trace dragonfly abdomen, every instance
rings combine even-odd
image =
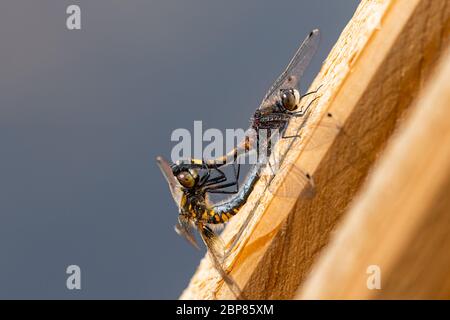
[[[240,207],[230,208],[229,211],[218,210],[214,207],[212,207],[212,208],[208,210],[208,209],[205,210],[200,217],[200,220],[205,223],[210,224],[220,224],[228,222],[230,218],[231,218],[236,214],[239,212]]]
[[[246,202],[256,183],[259,179],[260,175],[260,170],[264,164],[258,164],[253,166],[248,175],[245,181],[239,190],[238,194],[230,199],[213,206],[209,210],[208,223],[215,224],[226,223],[231,218],[239,212],[241,208]]]

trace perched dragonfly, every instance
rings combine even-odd
[[[254,113],[251,119],[251,124],[249,129],[246,134],[246,138],[225,155],[217,158],[206,161],[202,164],[202,160],[188,160],[183,164],[193,167],[204,165],[212,167],[225,163],[231,163],[241,156],[244,156],[251,152],[257,152],[258,162],[266,159],[270,159],[273,150],[272,139],[275,135],[284,138],[298,138],[298,134],[289,136],[285,134],[289,122],[292,118],[303,117],[307,116],[314,98],[307,106],[301,106],[301,102],[304,97],[319,92],[317,90],[301,95],[300,82],[304,72],[310,63],[318,48],[320,37],[320,33],[318,29],[314,29],[306,38],[297,50],[287,67],[270,88],[264,97],[260,105]],[[314,184],[310,176],[299,169],[297,171],[297,176],[312,188]],[[268,162],[271,167],[279,167],[278,162],[277,164]],[[247,179],[258,179],[258,177],[249,175]],[[265,154],[261,154],[260,150],[264,150]],[[282,191],[277,193],[282,196]],[[274,175],[277,170],[273,170]],[[279,161],[280,157],[275,161]]]
[[[185,238],[195,247],[199,247],[192,229],[197,229],[201,238],[205,244],[216,268],[238,298],[242,294],[239,288],[224,270],[223,263],[225,256],[225,247],[221,239],[214,231],[214,226],[225,223],[236,214],[246,201],[258,178],[248,179],[239,189],[238,184],[240,172],[240,168],[238,164],[233,181],[229,181],[218,165],[213,168],[203,165],[189,166],[184,163],[170,165],[163,157],[157,157],[156,161],[168,184],[170,191],[179,211],[178,222],[175,227],[176,232]],[[210,203],[207,193],[236,194],[233,198],[214,204]],[[254,166],[249,176],[258,177],[257,171],[260,167]],[[235,186],[235,190],[228,191],[227,188]]]
[[[318,48],[320,37],[320,33],[318,29],[314,29],[306,38],[300,46],[283,73],[277,79],[265,95],[259,107],[255,112],[252,119],[251,125],[257,132],[262,129],[278,129],[284,132],[289,121],[293,117],[302,117],[308,112],[310,104],[304,108],[300,105],[302,98],[312,94],[317,93],[317,90],[300,95],[300,80],[311,61]]]

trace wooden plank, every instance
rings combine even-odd
[[[339,230],[315,268],[298,297],[309,299],[351,298],[356,299],[381,298],[414,299],[450,298],[450,125],[450,47],[442,64],[414,108],[414,113],[390,145],[357,202],[353,206]],[[381,279],[379,289],[368,289],[366,282],[370,275],[365,272],[370,265],[376,265],[380,272],[377,276]]]
[[[412,0],[404,1],[374,0],[362,2],[333,49],[311,87],[316,89],[320,84],[322,96],[315,102],[313,115],[302,132],[304,138],[288,152],[287,159],[312,175],[316,185],[316,195],[310,199],[304,199],[304,185],[294,178],[294,172],[277,175],[273,183],[281,188],[288,186],[295,197],[289,198],[276,196],[265,189],[265,184],[261,183],[257,186],[243,209],[229,224],[222,235],[228,244],[250,215],[252,217],[239,241],[226,263],[227,269],[243,290],[247,298],[292,298],[309,271],[317,255],[328,242],[330,234],[363,182],[370,167],[394,130],[396,124],[422,87],[449,37],[449,8],[447,0]],[[202,262],[181,298],[193,299],[234,298],[206,257]],[[280,152],[287,148],[290,141],[283,140],[277,146]],[[292,121],[289,129],[294,130],[301,123]],[[329,130],[338,123],[340,130]]]

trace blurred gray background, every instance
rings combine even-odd
[[[357,6],[357,0],[212,1],[122,0],[7,0],[0,4],[0,298],[123,298],[164,299],[177,298],[186,286],[204,252],[197,251],[172,230],[178,214],[164,180],[154,162],[155,155],[162,154],[169,158],[173,144],[169,138],[175,128],[193,128],[193,120],[203,120],[203,128],[246,128],[251,114],[272,82],[284,68],[300,43],[311,29],[318,27],[322,32],[322,41],[318,53],[306,75],[305,87],[311,80]],[[66,7],[76,3],[81,7],[82,31],[69,31],[66,27]],[[72,264],[80,265],[82,274],[82,289],[69,291],[66,287],[66,267]]]

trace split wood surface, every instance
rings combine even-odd
[[[428,297],[426,293],[442,290],[431,297],[448,297],[449,277],[443,285],[443,269],[448,270],[449,260],[444,252],[449,252],[449,199],[443,195],[450,188],[449,171],[449,129],[441,122],[450,121],[448,75],[438,72],[449,67],[436,64],[444,55],[450,35],[450,3],[445,0],[366,0],[361,3],[323,65],[311,88],[321,87],[320,96],[313,104],[314,112],[301,132],[304,139],[296,139],[284,162],[296,164],[276,176],[272,183],[273,188],[290,190],[289,197],[275,191],[270,192],[262,181],[258,184],[241,212],[231,220],[222,235],[226,243],[231,244],[235,235],[245,225],[242,236],[225,263],[227,270],[241,288],[246,298],[257,299],[406,297]],[[212,265],[205,256],[181,299],[231,299],[235,298]],[[374,166],[399,123],[408,126],[394,144],[402,144],[394,151],[389,149],[389,158]],[[367,290],[367,265],[378,265],[382,273],[382,290]],[[316,192],[313,197],[305,197],[307,185],[293,174],[299,167],[314,178]],[[286,139],[277,144],[277,151],[281,153],[293,142]],[[295,133],[303,119],[291,121],[288,133]],[[435,259],[436,269],[422,268],[427,259]],[[419,110],[426,121],[417,121]],[[376,173],[368,175],[371,168],[377,168]],[[435,276],[425,277],[426,272],[432,272]],[[412,103],[423,93],[418,104]]]

